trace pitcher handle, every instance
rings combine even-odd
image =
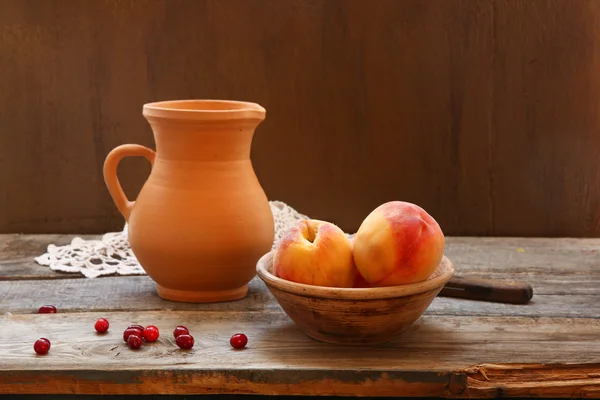
[[[105,160],[103,170],[104,180],[110,194],[117,208],[127,222],[135,202],[128,200],[118,179],[117,172],[118,165],[122,158],[129,156],[141,156],[146,158],[153,166],[155,158],[155,151],[142,145],[132,144],[125,144],[117,147],[110,151]]]

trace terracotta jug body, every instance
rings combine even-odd
[[[156,283],[159,296],[168,300],[183,302],[215,302],[235,300],[245,297],[249,281],[255,276],[257,260],[270,250],[274,239],[274,221],[268,200],[256,176],[250,160],[251,145],[255,129],[265,118],[265,109],[254,103],[218,100],[182,100],[144,104],[143,114],[153,131],[157,152],[143,146],[132,144],[120,145],[109,153],[104,164],[104,179],[113,200],[127,222],[130,246],[141,266]],[[152,169],[135,202],[127,200],[117,178],[117,164],[125,156],[143,156],[152,163]]]

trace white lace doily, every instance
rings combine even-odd
[[[70,244],[62,246],[50,244],[45,254],[35,258],[36,262],[41,265],[50,267],[52,270],[65,272],[80,273],[88,278],[92,278],[104,275],[145,275],[145,271],[140,266],[129,245],[127,233],[127,223],[121,232],[112,232],[104,234],[100,240],[85,240],[79,237],[74,238]],[[283,202],[279,201],[269,201],[273,215],[275,226],[275,235],[273,248],[285,232],[299,220],[310,218],[298,212]]]

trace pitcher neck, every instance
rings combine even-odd
[[[173,161],[198,161],[213,162],[246,160],[250,158],[251,145],[254,133],[257,125],[257,121],[213,121],[209,122],[171,121],[160,121],[148,119],[154,134],[157,159]]]

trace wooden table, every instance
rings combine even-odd
[[[0,235],[0,394],[240,394],[479,397],[514,396],[569,397],[600,397],[600,239],[448,238],[447,254],[454,262],[459,276],[526,280],[534,286],[534,297],[529,305],[509,305],[437,297],[424,316],[397,341],[374,347],[343,347],[315,342],[296,329],[260,281],[253,280],[249,295],[241,301],[207,305],[172,303],[157,298],[153,282],[145,276],[86,279],[77,275],[57,273],[34,263],[32,258],[44,252],[48,243],[68,243],[71,237],[51,235],[30,236]],[[133,352],[122,341],[122,329],[130,323],[155,324],[163,330],[160,341]],[[181,351],[174,345],[171,331],[178,324],[188,325],[197,342],[192,351]],[[239,331],[248,334],[250,341],[247,350],[235,351],[227,344],[231,334]],[[51,354],[36,357],[31,344],[42,335],[52,340]],[[97,335],[92,326],[98,317],[107,317],[112,325],[107,335]],[[38,306],[52,303],[60,310],[58,314],[36,314]]]

